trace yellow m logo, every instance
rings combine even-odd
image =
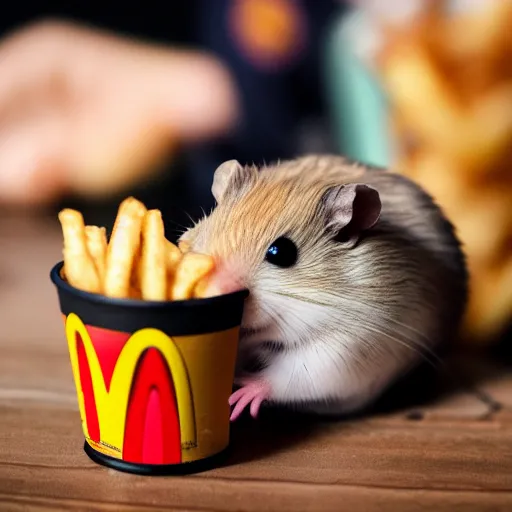
[[[192,393],[185,363],[179,350],[171,338],[158,330],[149,328],[140,330],[132,335],[121,350],[114,369],[108,391],[98,358],[89,334],[84,324],[76,314],[70,313],[66,320],[66,334],[74,379],[77,391],[79,408],[85,436],[90,437],[87,429],[86,414],[79,366],[77,344],[77,334],[81,338],[89,365],[95,403],[100,429],[102,443],[115,447],[121,454],[123,447],[127,412],[133,378],[140,358],[146,349],[153,347],[161,353],[167,365],[173,380],[179,414],[181,441],[182,446],[195,446],[197,442],[196,426]]]

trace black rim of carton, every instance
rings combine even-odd
[[[132,463],[100,453],[93,448],[85,440],[84,445],[84,450],[88,457],[94,462],[103,466],[127,473],[150,476],[177,476],[204,472],[222,466],[227,459],[229,451],[229,447],[214,455],[195,461],[187,462],[176,464],[142,464]]]
[[[72,313],[77,314],[84,323],[98,327],[117,331],[134,332],[148,327],[158,329],[170,335],[177,336],[197,335],[218,332],[238,327],[241,321],[245,299],[249,294],[248,290],[241,290],[228,294],[209,298],[172,301],[147,301],[132,299],[115,299],[77,289],[62,279],[60,272],[64,264],[62,260],[51,269],[50,277],[57,289],[61,311],[66,316]]]

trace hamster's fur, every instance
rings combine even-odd
[[[323,414],[342,414],[356,411],[370,404],[396,379],[436,347],[455,334],[467,300],[467,273],[464,256],[453,228],[431,197],[411,181],[395,173],[350,162],[341,156],[311,155],[261,168],[240,165],[237,161],[224,162],[216,171],[212,191],[217,203],[216,208],[182,236],[194,251],[213,255],[218,268],[211,281],[216,293],[228,293],[244,287],[250,291],[243,318],[236,381],[241,387],[232,397],[234,419],[246,406],[255,417],[261,403],[265,401]],[[298,249],[297,263],[285,269],[266,260],[267,250],[280,236],[292,240]]]

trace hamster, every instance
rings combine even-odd
[[[357,412],[371,404],[400,376],[417,364],[424,356],[455,335],[466,305],[468,280],[465,256],[453,227],[427,193],[407,178],[384,169],[371,168],[334,155],[310,155],[260,168],[228,160],[216,169],[212,187],[216,207],[181,236],[192,251],[213,255],[217,268],[210,281],[211,295],[231,292],[244,288],[249,290],[242,323],[235,381],[238,388],[230,398],[233,421],[247,408],[255,418],[263,402],[278,406],[290,406],[304,412],[326,415],[341,415]]]

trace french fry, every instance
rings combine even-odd
[[[438,0],[442,7],[437,16],[422,15],[415,21],[390,30],[379,56],[377,65],[389,96],[400,159],[398,170],[413,179],[430,192],[453,223],[462,242],[469,266],[471,293],[461,341],[483,344],[491,342],[512,318],[512,252],[509,247],[512,236],[512,175],[509,171],[512,165],[512,40],[509,34],[512,21],[512,2],[508,0],[481,0],[478,8],[468,2],[461,12],[447,14],[448,0]],[[410,132],[415,135],[416,147],[411,148],[406,143]]]
[[[210,256],[191,252],[183,253],[178,246],[166,239],[162,213],[158,210],[147,210],[145,206],[134,198],[130,197],[123,201],[119,207],[110,241],[108,243],[105,228],[96,226],[85,226],[82,214],[73,210],[63,210],[59,215],[64,235],[64,255],[65,263],[60,276],[78,288],[114,298],[148,300],[152,301],[181,300],[210,297],[221,294],[210,282],[209,278],[214,267],[214,259]],[[183,250],[190,251],[190,244],[184,240],[180,245]]]
[[[178,244],[178,247],[182,253],[185,253],[189,251],[190,249],[190,242],[186,240],[180,240]]]
[[[104,294],[109,297],[118,298],[128,298],[131,290],[131,277],[136,253],[140,244],[142,226],[143,220],[147,210],[144,205],[134,198],[130,197],[121,203],[115,223],[108,248],[106,260],[106,267],[104,283]]]
[[[140,287],[143,300],[164,301],[167,297],[167,259],[168,257],[167,246],[161,212],[157,210],[149,210],[144,217],[142,232],[142,241],[140,263]]]
[[[183,257],[183,254],[178,247],[171,242],[166,239],[166,253],[167,275],[167,281],[168,285],[167,296],[169,300],[172,300],[172,290],[175,277],[176,270],[179,264]]]
[[[221,295],[221,293],[211,282],[210,278],[210,274],[207,275],[200,279],[197,283],[194,289],[193,294],[193,298],[210,298],[216,296]]]
[[[166,239],[167,266],[169,270],[174,271],[176,267],[181,260],[183,256],[182,251],[174,244]]]
[[[134,261],[130,278],[130,297],[138,299],[142,299],[141,286],[141,251],[142,239],[136,252],[134,257]]]
[[[493,269],[475,266],[471,268],[473,279],[473,291],[473,295],[466,312],[465,321],[463,326],[465,337],[476,344],[484,344],[491,338],[499,335],[501,330],[510,320],[512,297],[512,261],[510,260],[502,267]]]
[[[106,257],[107,249],[107,241],[106,230],[104,227],[92,226],[85,226],[85,231],[87,247],[90,255],[92,258],[96,267],[100,280],[103,280],[105,272]]]
[[[452,19],[447,20],[442,31],[438,31],[443,40],[443,49],[448,55],[457,57],[461,59],[472,59],[479,58],[485,60],[489,60],[499,51],[504,39],[508,36],[512,17],[512,3],[508,0],[497,0],[488,2],[488,5],[484,8],[483,4],[479,7],[466,13],[462,13]]]
[[[140,300],[142,299],[142,294],[139,286],[137,285],[133,285],[133,283],[130,287],[130,291],[129,298]]]
[[[447,145],[458,136],[466,121],[463,112],[457,103],[453,93],[444,81],[438,70],[425,50],[412,42],[408,47],[401,48],[388,56],[382,66],[381,75],[393,103],[399,110],[410,125],[414,127],[422,139],[432,142]],[[439,140],[447,134],[449,141]]]
[[[197,283],[203,278],[212,272],[214,265],[214,261],[211,256],[189,252],[184,255],[177,267],[174,279],[171,286],[170,300],[184,300],[193,298],[193,293]]]
[[[94,293],[101,293],[101,281],[93,260],[87,248],[85,226],[82,214],[74,210],[69,209],[65,209],[60,212],[58,216],[62,229],[64,241],[64,247],[63,251],[65,274],[67,281],[73,286],[84,291]]]

